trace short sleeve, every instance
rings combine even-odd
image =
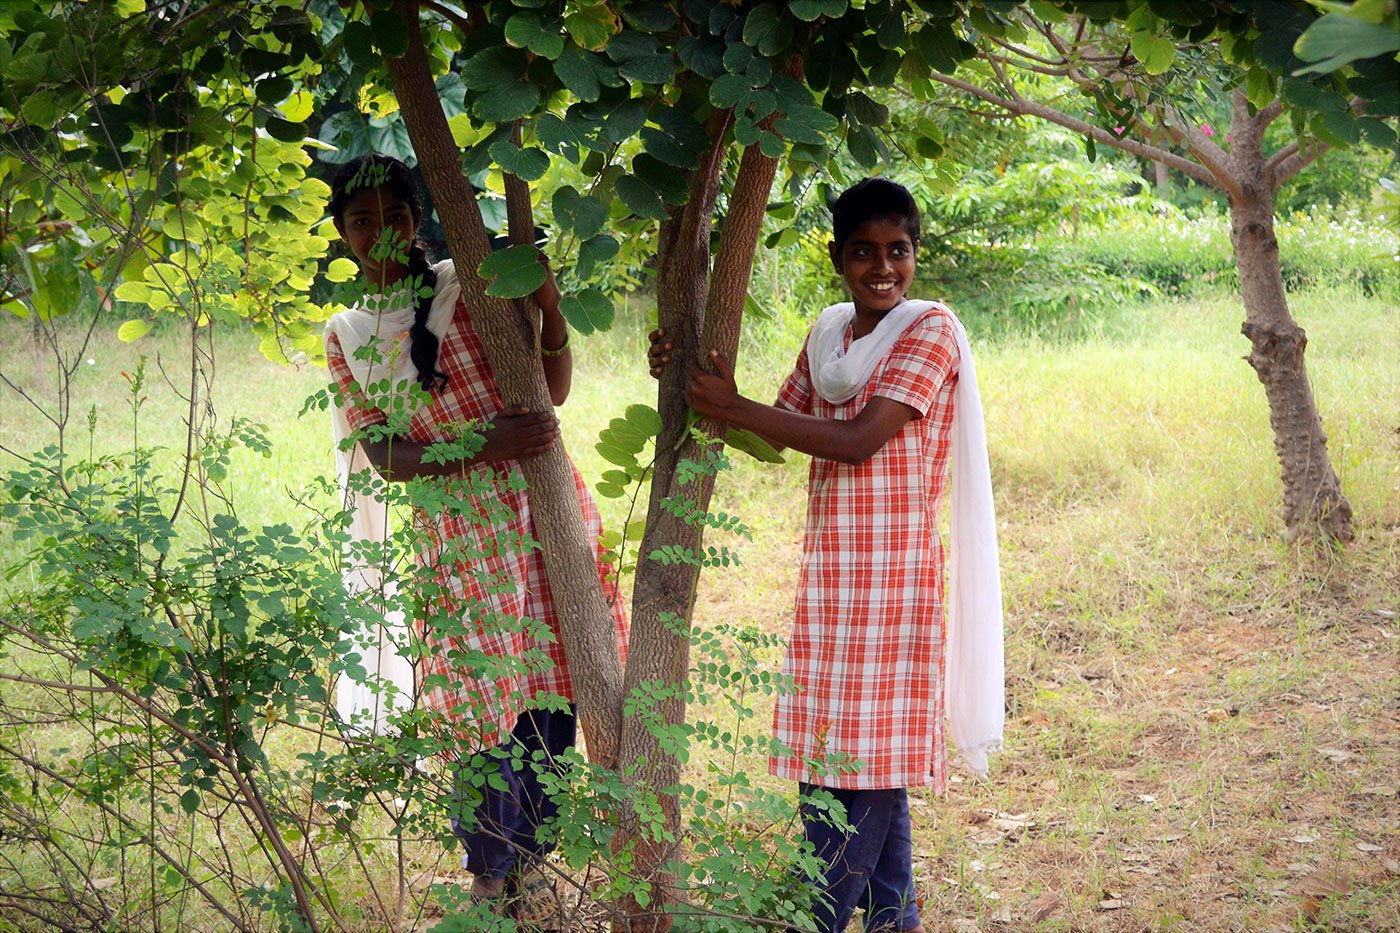
[[[347,400],[346,411],[347,421],[352,431],[358,431],[371,425],[386,423],[387,419],[381,411],[369,405],[351,371],[345,358],[343,349],[337,337],[333,332],[326,335],[326,348],[327,364],[335,383]]]
[[[945,315],[931,311],[913,324],[895,343],[885,361],[872,380],[874,387],[872,395],[894,400],[915,409],[921,417],[928,414],[940,389],[955,376],[959,355],[952,324]]]
[[[807,352],[807,342],[805,340],[793,369],[780,389],[776,402],[777,407],[808,414],[812,413],[812,390]]]

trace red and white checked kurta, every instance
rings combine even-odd
[[[943,551],[935,520],[947,485],[954,392],[959,354],[952,326],[944,313],[934,308],[917,319],[895,342],[863,390],[844,404],[830,404],[813,391],[805,346],[777,399],[779,406],[825,418],[851,420],[877,395],[914,407],[922,417],[910,419],[872,458],[856,466],[814,457],[810,466],[808,512],[794,623],[782,673],[792,678],[798,692],[778,696],[774,719],[775,738],[793,750],[792,756],[773,756],[769,768],[780,777],[836,788],[884,789],[931,784],[940,791],[945,787],[947,758],[944,730],[944,616]],[[841,770],[840,760],[848,756],[860,761],[859,771]]]
[[[424,703],[488,745],[510,731],[524,704],[545,693],[574,698],[550,587],[539,547],[521,548],[523,535],[537,542],[529,498],[516,461],[499,461],[477,468],[465,481],[452,479],[447,486],[464,500],[464,514],[427,514],[419,509],[413,518],[429,542],[418,556],[424,566],[433,567],[442,595],[429,612],[444,610],[462,630],[444,638],[430,629],[424,634],[435,643],[419,674]],[[459,298],[439,348],[438,369],[448,377],[445,387],[432,389],[432,403],[414,413],[405,437],[420,444],[454,439],[465,422],[486,422],[503,408],[497,383],[463,300]],[[348,398],[347,415],[352,431],[387,421],[359,392],[339,342],[332,333],[327,339],[327,359],[331,373]],[[494,678],[467,677],[454,657],[478,657],[476,651],[491,658],[533,658],[528,673],[504,671]],[[579,503],[590,537],[597,541],[602,530],[598,509],[577,468],[571,464]],[[597,566],[616,621],[620,647],[625,650],[627,627],[624,607],[601,559]],[[553,635],[553,641],[535,638],[510,621],[521,617],[541,621]],[[469,542],[464,554],[442,557],[444,542]],[[478,487],[494,471],[489,494]],[[540,653],[552,663],[539,664]]]

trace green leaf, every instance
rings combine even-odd
[[[739,75],[726,74],[713,82],[710,88],[710,101],[716,107],[722,109],[732,108],[747,100],[752,93],[752,88],[747,78]]]
[[[501,169],[526,181],[534,181],[544,176],[549,167],[549,158],[541,149],[534,147],[519,148],[508,140],[502,140],[492,144],[489,148],[490,156]]]
[[[796,18],[805,22],[813,22],[823,15],[832,18],[838,17],[845,13],[848,5],[846,0],[790,0],[788,7]]]
[[[732,427],[726,433],[725,442],[727,446],[745,453],[762,462],[776,464],[785,462],[785,458],[770,444],[757,434],[747,430]]]
[[[345,52],[352,62],[361,67],[370,68],[380,64],[381,59],[374,46],[374,31],[368,23],[361,21],[351,21],[346,24],[341,36]]]
[[[535,54],[551,60],[557,59],[564,50],[564,38],[556,32],[546,31],[538,14],[526,11],[515,13],[507,22],[504,31],[506,41],[511,45],[518,48],[527,48]]]
[[[263,103],[275,105],[289,97],[294,89],[292,79],[282,76],[276,76],[258,81],[256,87],[256,99]]]
[[[600,51],[607,45],[610,38],[620,30],[621,24],[617,16],[605,1],[600,3],[579,4],[565,19],[565,28],[579,46],[594,51]]]
[[[825,142],[824,134],[832,131],[839,125],[837,119],[819,107],[794,107],[774,123],[774,128],[790,140],[816,145]]]
[[[269,135],[282,142],[299,143],[306,139],[307,133],[307,126],[303,123],[296,123],[277,117],[269,117],[265,127]]]
[[[1276,93],[1272,75],[1265,69],[1256,67],[1250,69],[1246,76],[1245,86],[1246,98],[1257,110],[1266,107],[1276,97]]]
[[[145,320],[133,319],[125,322],[118,328],[117,335],[119,340],[130,343],[139,339],[151,330],[151,324]]]
[[[135,281],[126,281],[117,286],[114,292],[115,297],[121,301],[142,304],[148,304],[152,294],[152,288],[143,282]]]
[[[635,403],[627,406],[624,413],[625,420],[639,430],[647,437],[658,437],[662,429],[663,423],[660,414],[653,408],[645,404]]]
[[[358,273],[359,269],[355,261],[345,257],[338,257],[329,263],[325,276],[327,280],[333,283],[338,283],[352,280]]]
[[[1339,142],[1350,145],[1357,143],[1361,140],[1361,128],[1358,124],[1358,118],[1349,111],[1323,113],[1320,118],[1320,125]]]
[[[637,462],[634,454],[605,442],[601,441],[595,444],[595,449],[602,458],[609,463],[621,467],[636,466]]]
[[[541,88],[527,78],[529,59],[524,51],[507,47],[496,47],[481,51],[469,58],[461,70],[461,78],[468,89],[476,92],[472,98],[471,111],[482,121],[494,123],[506,123],[527,115],[534,110],[541,98]]]
[[[1144,32],[1133,34],[1132,41],[1133,52],[1148,73],[1154,75],[1162,74],[1169,69],[1175,57],[1176,47],[1170,37],[1155,35],[1151,33]]]
[[[596,199],[585,197],[572,187],[565,185],[556,190],[552,203],[556,220],[565,228],[571,231],[581,240],[587,240],[600,232],[607,218],[606,208]]]
[[[785,50],[792,41],[794,33],[792,21],[784,17],[780,5],[764,3],[750,10],[746,19],[742,33],[744,43],[768,57],[775,57]]]
[[[661,196],[652,188],[636,176],[628,174],[618,178],[616,185],[616,191],[619,198],[631,211],[640,217],[656,220],[666,220],[669,216]]]
[[[914,36],[916,47],[926,63],[934,70],[941,73],[951,73],[956,70],[960,49],[951,23],[947,21],[929,22]]]
[[[569,45],[553,64],[556,75],[572,93],[582,101],[591,102],[598,100],[603,87],[619,87],[626,82],[619,76],[617,66],[604,57],[593,52],[585,51],[574,45]]]
[[[615,316],[615,309],[612,303],[602,291],[592,286],[579,293],[566,295],[561,298],[560,311],[567,322],[581,335],[610,330]]]
[[[370,16],[370,24],[375,45],[385,57],[396,58],[403,56],[408,50],[409,38],[407,25],[400,16],[391,11],[373,11]]]
[[[1297,38],[1293,50],[1297,57],[1311,64],[1294,72],[1296,74],[1333,72],[1344,65],[1357,60],[1394,53],[1400,50],[1400,30],[1392,25],[1376,24],[1343,13],[1329,12],[1316,21]]]
[[[546,273],[544,265],[539,261],[540,253],[535,246],[528,244],[518,244],[488,255],[478,268],[478,274],[489,283],[486,292],[489,296],[505,298],[520,298],[531,294],[545,283]]]
[[[20,113],[26,123],[36,127],[48,128],[56,121],[60,114],[55,97],[52,91],[44,89],[29,95],[21,106]]]
[[[1357,125],[1362,137],[1368,145],[1381,149],[1389,149],[1395,146],[1397,139],[1397,131],[1387,123],[1374,117],[1362,117],[1357,120]]]
[[[884,105],[874,100],[862,92],[854,91],[847,95],[846,99],[848,108],[852,116],[863,125],[870,126],[883,125],[889,121],[889,109]]]
[[[600,234],[589,239],[581,245],[575,272],[583,281],[591,278],[598,264],[606,262],[616,256],[621,246],[616,239],[607,234]]]
[[[624,32],[607,45],[607,55],[618,64],[618,73],[628,81],[647,84],[663,84],[675,76],[676,62],[669,51],[662,50],[659,40],[654,36]]]
[[[182,810],[187,814],[192,815],[198,810],[201,799],[200,795],[197,790],[190,789],[181,794],[180,801]]]

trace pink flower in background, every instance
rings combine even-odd
[[[1215,131],[1209,124],[1201,124],[1201,131],[1208,137],[1213,136]]]
[[[1232,141],[1232,134],[1228,133],[1225,136],[1225,141],[1230,142]]]
[[[1114,134],[1118,136],[1122,136],[1125,130],[1125,128],[1121,126],[1113,127]]]

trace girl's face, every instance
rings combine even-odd
[[[409,204],[395,195],[388,186],[357,191],[349,200],[342,216],[335,221],[335,228],[348,244],[370,283],[379,286],[392,285],[406,274],[406,255],[408,247],[416,236],[418,227]]]
[[[915,255],[917,242],[911,238],[902,217],[886,216],[871,219],[857,227],[838,252],[835,243],[828,244],[834,269],[841,274],[852,297],[858,316],[880,318],[902,301],[912,282],[916,264]]]

